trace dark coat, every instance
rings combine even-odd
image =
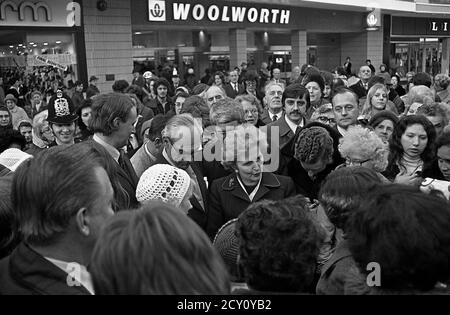
[[[74,92],[73,96],[72,97],[72,101],[74,105],[75,109],[78,109],[84,100],[84,97],[82,93],[80,92]]]
[[[122,156],[123,163],[123,167],[116,162],[110,164],[115,165],[118,181],[122,189],[122,194],[116,195],[116,201],[118,210],[122,210],[135,209],[139,207],[139,204],[136,198],[136,191],[139,180],[133,167],[128,157],[124,153]],[[95,145],[101,145],[93,140],[87,140],[92,142]]]
[[[343,240],[336,248],[335,252],[327,263],[323,266],[321,276],[317,285],[316,292],[319,295],[344,295],[346,279],[350,269],[357,266],[348,247],[347,241]]]
[[[302,130],[297,130],[296,136],[292,140],[285,148],[281,150],[280,163],[280,174],[291,177],[293,180],[296,186],[297,193],[309,198],[312,200],[317,199],[321,186],[323,182],[329,174],[339,166],[345,162],[340,153],[338,147],[341,136],[337,130],[329,126],[316,122],[308,124],[305,128],[316,127],[321,127],[327,130],[333,140],[334,153],[333,156],[333,162],[326,167],[324,171],[316,175],[314,179],[311,179],[308,174],[304,169],[299,161],[294,158],[295,154],[295,144]]]
[[[210,211],[208,215],[207,230],[208,235],[213,239],[220,228],[229,221],[236,218],[253,203],[263,200],[281,200],[295,195],[295,185],[289,177],[275,175],[271,173],[263,173],[260,187],[252,202],[239,183],[235,173],[217,180],[213,182],[210,188],[211,198]]]
[[[274,122],[272,120],[270,117],[269,113],[267,109],[264,109],[263,113],[260,118],[259,120],[261,121],[263,125],[268,125]],[[279,117],[284,115],[284,112],[279,112],[281,113],[277,114],[279,120],[281,118]]]
[[[272,131],[271,127],[278,127],[279,129],[279,148],[281,149],[293,139],[295,135],[287,123],[285,119],[285,115],[283,114],[282,118],[279,119],[275,122],[273,122],[267,125],[267,139],[270,147],[271,143],[271,139]]]
[[[209,210],[209,196],[207,187],[202,170],[201,165],[195,163],[191,163],[191,166],[196,176],[197,181],[199,185],[202,196],[205,209],[203,209],[201,205],[195,196],[191,197],[190,201],[193,207],[192,209],[188,211],[188,216],[194,221],[206,232],[207,217]],[[152,165],[161,164],[170,164],[164,157],[162,154],[156,155],[156,162]]]
[[[421,176],[424,179],[429,178],[441,180],[445,180],[445,179],[441,172],[439,168],[438,161],[436,160],[430,163],[425,163],[423,169]],[[400,173],[400,169],[398,165],[396,163],[390,162],[387,167],[385,171],[381,173],[381,174],[389,180],[393,182],[396,178],[399,173]]]
[[[28,245],[21,243],[11,255],[0,262],[0,295],[91,295],[89,291],[82,286],[74,286],[72,287],[67,284],[68,274],[34,251]]]
[[[231,84],[232,83],[228,83],[224,85],[224,89],[226,93],[227,96],[233,99],[237,97],[239,95],[241,95],[245,93],[245,89],[243,85],[238,83],[238,93],[236,93],[236,92]]]
[[[100,93],[99,89],[95,86],[91,84],[91,86],[90,84],[86,91],[86,98],[89,99],[98,94],[100,94]]]
[[[41,106],[38,111],[36,107],[33,103],[31,106],[31,118],[33,118],[38,114],[46,110],[48,110],[48,105],[43,99],[42,102]]]
[[[360,80],[357,83],[351,86],[350,87],[350,88],[353,92],[357,94],[358,98],[363,98],[367,96],[368,90],[366,90],[364,86]]]
[[[162,105],[158,98],[150,100],[148,103],[149,106],[152,110],[155,116],[156,115],[160,114],[164,115],[168,114],[174,107],[174,105],[170,99],[171,98],[167,97],[167,102],[164,107],[163,105]]]

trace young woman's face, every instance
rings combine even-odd
[[[215,78],[215,85],[220,86],[223,84],[222,80],[219,75],[216,75]]]
[[[408,127],[407,128],[401,138],[401,144],[405,153],[412,157],[419,157],[424,151],[427,146],[428,142],[428,136],[424,128],[421,124],[415,124]]]
[[[89,122],[91,118],[91,114],[92,110],[91,107],[86,107],[81,110],[81,117],[82,121],[87,128],[89,126]]]
[[[175,107],[176,115],[180,115],[185,101],[186,99],[187,98],[181,97],[181,96],[177,98],[175,102]]]
[[[384,110],[386,107],[388,99],[387,97],[387,93],[382,89],[378,89],[375,93],[371,99],[371,103],[373,107],[374,108],[378,110]]]
[[[5,111],[0,111],[0,126],[2,127],[6,127],[10,125],[11,118],[9,112]]]

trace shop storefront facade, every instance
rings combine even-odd
[[[69,80],[86,79],[87,75],[85,57],[84,32],[81,26],[81,5],[74,1],[48,0],[36,2],[17,0],[0,1],[0,71],[7,71],[19,67],[31,72],[37,68],[52,67],[57,70]]]
[[[449,57],[450,48],[449,44],[450,34],[450,19],[435,17],[427,17],[391,16],[391,32],[390,36],[391,44],[391,67],[403,67],[405,71],[426,72],[433,76],[439,73],[444,73],[449,74]]]
[[[194,2],[170,0],[131,1],[131,15],[133,38],[133,58],[136,65],[150,70],[166,65],[176,66],[182,72],[188,67],[193,67],[197,73],[207,68],[215,70],[229,70],[245,61],[258,66],[264,61],[270,65],[279,67],[285,73],[291,72],[292,67],[307,63],[329,70],[343,64],[347,55],[352,58],[357,66],[363,63],[369,55],[381,63],[383,42],[382,27],[372,31],[367,30],[367,10],[348,11],[342,10],[330,10],[306,7],[275,5],[265,3],[199,0]],[[370,49],[377,44],[377,50]]]

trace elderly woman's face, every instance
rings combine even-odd
[[[242,104],[244,111],[245,115],[244,117],[246,122],[253,125],[256,125],[258,121],[259,117],[258,110],[256,106],[251,103],[247,101],[243,101]]]
[[[381,140],[386,143],[391,139],[393,133],[394,127],[394,123],[390,120],[385,120],[376,126],[374,131]]]
[[[387,93],[382,89],[378,89],[372,97],[371,100],[372,107],[378,110],[384,110],[386,107],[388,99]]]
[[[257,185],[261,179],[263,162],[261,155],[256,161],[244,161],[246,162],[238,161],[237,160],[236,165],[240,178],[244,185],[252,187]]]

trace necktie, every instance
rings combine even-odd
[[[186,171],[194,182],[194,189],[193,194],[204,210],[205,208],[205,207],[201,191],[196,174],[195,173],[191,166],[189,166],[187,170],[186,168]]]
[[[277,115],[274,115],[272,120],[274,121],[272,122],[276,122],[278,119]]]
[[[236,93],[240,92],[239,91],[237,83],[234,84]]]

